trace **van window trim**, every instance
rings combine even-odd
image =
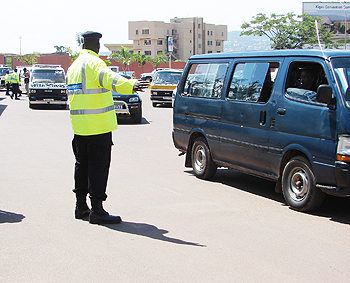
[[[296,58],[291,58],[291,59],[287,64],[286,68],[287,68],[285,76],[283,83],[283,97],[286,99],[299,103],[316,106],[328,108],[328,104],[322,103],[315,101],[310,101],[296,98],[291,96],[286,92],[287,88],[286,87],[287,81],[289,74],[290,69],[292,64],[300,62],[301,63],[305,63],[309,62],[314,64],[316,63],[322,66],[324,73],[329,85],[332,87],[333,91],[333,97],[335,97],[334,90],[334,89],[330,83],[331,79],[329,76],[328,72],[326,71],[328,68],[326,60],[324,58],[316,57],[300,57]]]
[[[258,104],[267,104],[273,95],[275,87],[275,84],[271,92],[270,98],[265,102],[261,101],[254,102],[252,101],[241,101],[228,98],[228,94],[229,88],[231,84],[234,71],[237,65],[241,63],[270,63],[268,64],[274,63],[278,63],[279,69],[281,68],[283,61],[284,58],[268,57],[254,57],[242,58],[236,57],[238,58],[233,58],[230,73],[228,71],[227,76],[229,75],[229,80],[227,80],[227,86],[226,86],[224,95],[222,95],[227,102],[234,103]],[[277,74],[275,81],[278,81],[278,79],[280,71],[278,71]]]
[[[232,66],[233,62],[232,58],[217,58],[213,59],[205,60],[197,59],[193,60],[189,60],[187,65],[185,69],[184,70],[183,74],[185,74],[178,85],[178,94],[182,97],[184,97],[196,99],[212,99],[218,101],[218,100],[222,100],[226,97],[224,94],[227,90],[227,76],[229,76],[232,71]],[[186,83],[188,77],[189,71],[191,68],[193,64],[222,64],[227,62],[228,66],[226,73],[226,76],[224,80],[222,92],[220,97],[198,97],[186,96],[184,93],[184,87]]]

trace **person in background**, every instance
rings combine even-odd
[[[18,75],[17,70],[16,68],[12,74],[11,74],[10,78],[12,93],[11,98],[12,100],[14,96],[15,98],[15,100],[19,100],[18,96],[19,92],[19,82],[20,84],[19,77],[19,73]]]
[[[71,122],[74,133],[74,137],[72,141],[72,146],[75,157],[75,183],[73,191],[76,195],[75,218],[80,220],[89,217],[90,224],[121,223],[121,217],[111,215],[103,209],[102,202],[107,199],[106,189],[111,159],[112,131],[117,129],[117,122],[113,99],[111,91],[127,94],[133,94],[137,91],[142,91],[148,87],[148,82],[137,80],[129,80],[110,70],[105,63],[98,56],[102,34],[90,31],[82,34],[83,40],[83,48],[78,57],[72,64],[67,72],[68,100]],[[86,202],[88,193],[91,200],[91,211]]]
[[[30,74],[29,70],[28,70],[25,68],[23,68],[24,77],[24,81],[26,92],[26,94],[29,94],[29,84]]]
[[[11,85],[10,80],[10,76],[9,71],[6,71],[5,78],[6,94],[4,95],[10,95],[10,89]]]

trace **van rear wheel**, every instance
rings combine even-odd
[[[322,203],[324,199],[324,193],[316,187],[316,180],[313,172],[310,165],[309,161],[303,157],[299,156],[291,159],[287,164],[284,169],[282,177],[282,191],[285,199],[288,205],[297,210],[306,212],[307,211],[311,211],[317,209]]]
[[[216,173],[217,169],[217,166],[212,159],[210,150],[204,138],[200,137],[201,138],[197,138],[193,145],[191,155],[192,166],[195,176],[202,179],[209,179],[213,177]]]

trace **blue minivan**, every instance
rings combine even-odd
[[[309,50],[287,50],[239,53],[224,53],[197,55],[190,58],[186,65],[175,95],[173,114],[173,139],[175,147],[186,155],[185,166],[193,168],[193,172],[198,178],[209,179],[214,176],[218,167],[224,167],[276,181],[276,192],[282,192],[288,205],[300,211],[309,211],[317,209],[321,204],[326,194],[350,197],[350,51],[330,50]]]

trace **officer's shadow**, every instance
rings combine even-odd
[[[14,223],[21,222],[25,217],[25,216],[21,214],[17,214],[12,212],[8,212],[6,211],[0,210],[0,224],[5,223]]]
[[[160,229],[153,225],[142,223],[126,222],[124,221],[119,224],[105,224],[101,225],[113,230],[117,231],[131,234],[138,235],[154,239],[173,243],[178,244],[204,247],[206,246],[197,243],[189,242],[178,239],[165,236],[168,232],[167,230]]]

